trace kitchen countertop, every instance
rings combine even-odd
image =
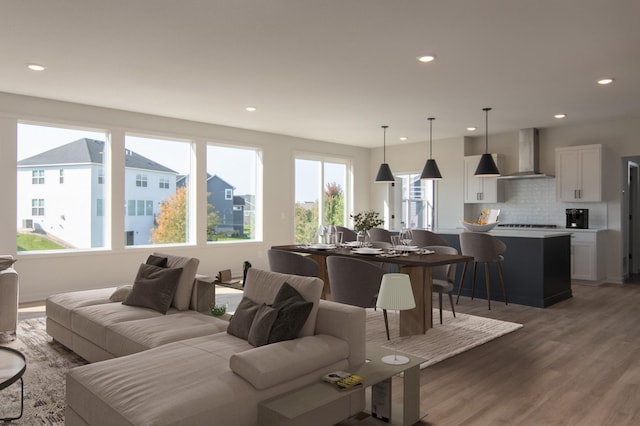
[[[556,228],[540,229],[542,228],[512,228],[506,229],[497,227],[492,230],[487,232],[488,234],[499,237],[538,238],[549,238],[570,235],[576,230],[572,229]],[[452,234],[456,235],[467,231],[463,228],[454,228],[444,229],[445,228],[433,230],[436,234]]]

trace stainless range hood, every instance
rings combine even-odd
[[[519,130],[518,154],[519,164],[518,172],[516,173],[498,176],[498,179],[514,179],[547,178],[553,178],[554,176],[545,174],[538,171],[538,166],[539,132],[537,128],[528,128]]]

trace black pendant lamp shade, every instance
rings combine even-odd
[[[488,151],[488,113],[492,108],[483,108],[483,111],[485,111],[486,118],[485,129],[485,153],[481,157],[474,175],[480,177],[492,177],[499,176],[500,173],[491,154]]]
[[[443,178],[440,172],[436,162],[432,157],[432,126],[434,117],[428,118],[430,125],[430,147],[429,158],[426,163],[423,169],[422,173],[420,177],[421,180],[438,180]]]
[[[384,125],[380,127],[384,128],[383,129],[383,163],[381,164],[375,179],[375,183],[391,183],[395,182],[393,175],[389,166],[386,162],[386,130],[389,126]]]

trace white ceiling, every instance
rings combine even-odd
[[[428,140],[428,116],[435,116],[433,139],[484,134],[484,107],[493,107],[489,117],[490,134],[530,127],[549,127],[567,123],[640,115],[640,0],[389,0],[100,0],[3,0],[0,5],[0,91],[56,99],[361,146],[382,146],[382,124],[388,125],[387,142],[395,145],[403,135],[413,142]],[[426,53],[435,54],[435,63],[419,64],[415,58]],[[597,86],[596,79],[611,75],[617,80],[610,86]],[[26,63],[46,64],[46,71],[38,73],[26,69]],[[569,116],[560,122],[552,116],[562,111]],[[259,108],[253,114],[243,110],[248,104]],[[472,124],[479,128],[472,134],[464,129]]]

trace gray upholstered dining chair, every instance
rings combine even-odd
[[[365,308],[375,308],[378,294],[383,276],[386,272],[383,268],[371,262],[353,258],[338,256],[329,256],[326,260],[332,301],[345,304],[357,306]],[[387,311],[383,308],[383,314],[387,339],[390,338],[389,331]]]
[[[307,256],[306,256],[292,252],[274,249],[268,249],[268,255],[269,267],[272,272],[276,272],[295,275],[317,277],[319,273],[319,264],[315,261]]]
[[[341,226],[335,225],[336,231],[341,232],[343,233],[343,237],[342,241],[345,242],[349,242],[358,240],[357,239],[357,233],[353,230],[343,226]]]
[[[433,291],[438,293],[439,297],[439,312],[440,324],[443,324],[443,293],[447,293],[449,297],[451,308],[454,318],[456,317],[452,294],[454,289],[456,268],[456,264],[448,264],[445,265],[434,267],[432,269]],[[444,245],[433,245],[424,247],[426,248],[440,254],[448,254],[457,255],[458,253],[457,249]]]
[[[436,246],[447,246],[449,245],[445,239],[440,235],[428,230],[420,229],[412,229],[412,245],[415,245],[419,247]]]
[[[486,233],[478,232],[462,232],[459,236],[462,256],[474,256],[472,276],[472,300],[474,295],[477,263],[485,263],[485,277],[488,308],[491,309],[490,302],[490,275],[489,264],[494,263],[496,264],[505,304],[508,304],[501,263],[504,259],[502,255],[506,250],[506,246],[502,241],[495,237]],[[456,304],[458,303],[468,263],[464,263]]]
[[[391,243],[391,232],[385,229],[381,228],[373,228],[367,231],[371,242],[381,241],[384,242]]]

